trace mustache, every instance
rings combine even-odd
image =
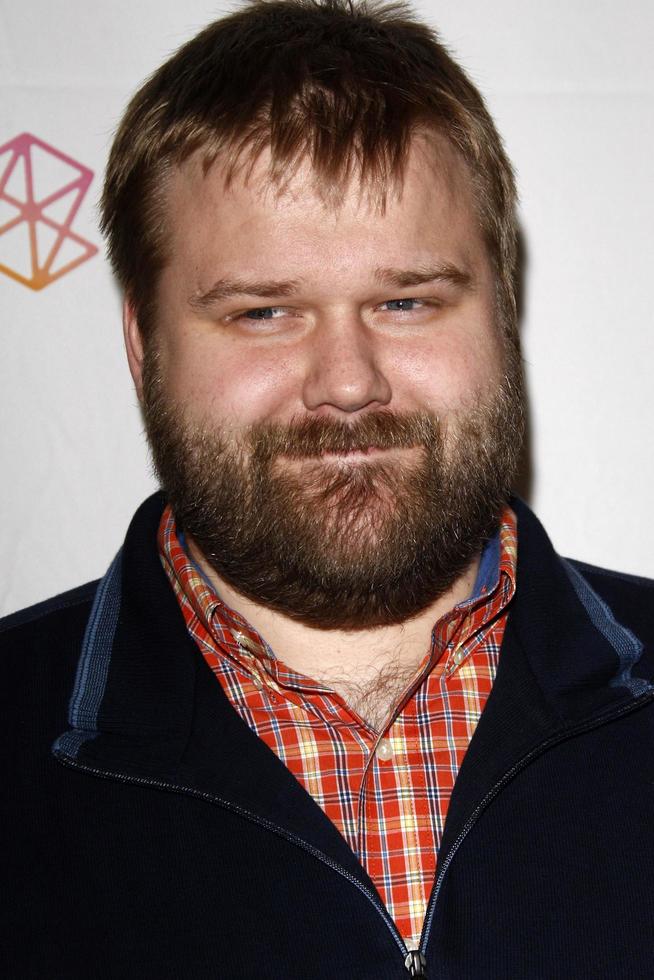
[[[253,427],[250,433],[250,443],[253,456],[262,461],[269,461],[280,454],[295,458],[313,457],[326,453],[364,452],[371,449],[411,448],[417,446],[432,446],[441,441],[441,427],[437,418],[427,413],[421,412],[398,414],[385,410],[363,416],[352,423],[325,417],[292,420],[287,426],[276,423],[262,423]]]

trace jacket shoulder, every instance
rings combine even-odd
[[[14,613],[0,620],[0,655],[6,696],[16,705],[23,696],[30,700],[39,689],[46,693],[50,684],[53,691],[58,686],[55,676],[69,679],[76,667],[97,583],[90,582],[81,586]]]
[[[56,618],[66,610],[73,610],[77,607],[90,605],[98,585],[98,579],[72,589],[0,618],[0,634],[4,643],[5,637],[11,642],[12,632],[23,627],[37,631],[47,627],[52,615]]]
[[[569,561],[610,608],[617,621],[630,629],[645,643],[654,645],[654,580],[601,567],[568,558]]]
[[[68,727],[68,705],[97,583],[92,582],[0,619],[0,665],[2,669],[3,683],[0,692],[0,755],[3,759],[3,770],[36,773],[39,779],[43,777],[43,767],[48,765],[52,741]]]
[[[618,588],[622,587],[628,589],[642,589],[651,594],[654,592],[654,579],[640,576],[598,566],[574,559],[567,559],[586,577],[591,578],[596,578],[605,582],[612,581]]]

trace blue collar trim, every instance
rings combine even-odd
[[[494,535],[486,543],[483,548],[476,579],[469,601],[474,601],[484,594],[488,594],[495,589],[499,581],[500,549],[500,533],[499,528]]]

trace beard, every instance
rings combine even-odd
[[[399,415],[387,410],[372,412],[350,423],[326,417],[299,418],[287,423],[260,422],[243,431],[191,419],[183,406],[170,400],[159,368],[156,349],[147,351],[143,371],[143,412],[155,469],[175,515],[178,527],[191,537],[214,572],[243,596],[310,626],[325,629],[359,630],[407,621],[442,596],[465,571],[497,527],[519,464],[524,424],[522,372],[517,352],[508,351],[505,378],[466,407],[441,419],[425,411]],[[324,454],[356,452],[370,455],[353,461]]]

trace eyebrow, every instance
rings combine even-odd
[[[252,296],[266,299],[291,296],[297,292],[301,284],[296,280],[270,281],[248,281],[241,279],[220,278],[206,291],[193,294],[189,299],[189,305],[196,312],[201,313],[206,312],[215,302],[237,296]],[[470,274],[449,263],[409,270],[378,267],[373,275],[380,285],[399,288],[406,288],[434,282],[440,282],[463,288],[469,288],[473,282]]]
[[[433,282],[441,282],[468,289],[472,284],[472,276],[467,272],[449,263],[444,263],[434,266],[423,266],[413,270],[404,270],[388,268],[378,268],[375,272],[375,277],[380,284],[386,286],[394,286],[398,288],[405,288]]]
[[[248,281],[240,279],[232,279],[220,278],[206,292],[193,294],[189,300],[189,304],[193,310],[202,313],[212,306],[215,302],[237,296],[255,296],[261,298],[273,298],[293,295],[299,289],[299,283],[293,280],[281,281]]]

